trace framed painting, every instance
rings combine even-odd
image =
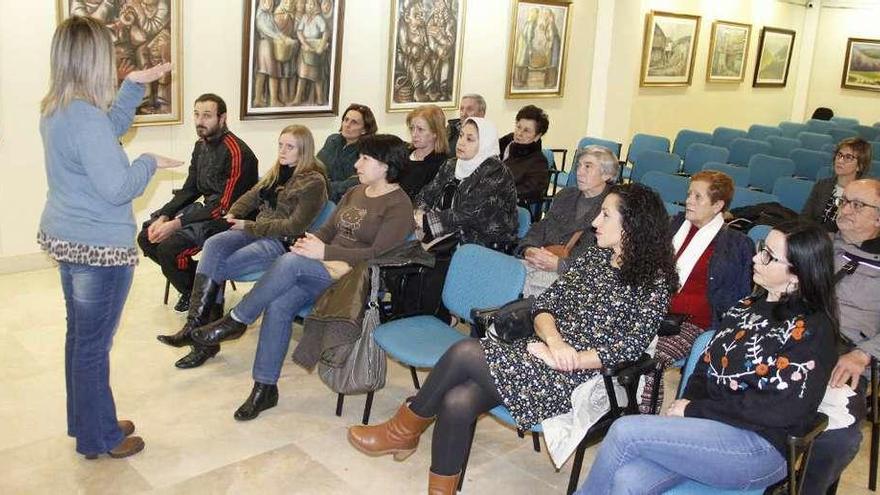
[[[787,79],[791,62],[796,31],[769,27],[763,27],[758,48],[758,54],[756,62],[752,87],[786,87]]]
[[[652,11],[646,15],[646,24],[644,36],[640,86],[689,86],[691,82],[701,18],[699,16],[664,12]]]
[[[240,114],[242,120],[273,119],[306,116],[336,115],[338,111],[344,8],[344,0],[244,0]]]
[[[566,62],[568,47],[571,3],[567,1],[549,0],[514,0],[511,19],[506,89],[506,98],[557,97],[563,96]]]
[[[845,60],[841,84],[843,88],[873,91],[880,91],[880,40],[855,38],[848,38]]]
[[[391,0],[391,15],[386,108],[388,112],[403,112],[424,104],[434,104],[446,109],[454,109],[458,106],[466,0]]]
[[[143,102],[138,106],[133,126],[177,124],[182,123],[182,88],[183,62],[181,46],[182,20],[181,0],[58,0],[57,14],[59,23],[70,16],[89,16],[103,23],[111,30],[116,54],[117,73],[120,83],[130,71],[148,68],[161,63],[170,62],[174,65],[174,70],[147,86]]]
[[[745,70],[752,25],[725,21],[714,21],[712,28],[706,79],[710,82],[743,82],[745,75]]]

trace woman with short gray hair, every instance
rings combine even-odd
[[[565,188],[557,193],[546,216],[532,226],[519,245],[517,251],[524,259],[528,274],[524,291],[525,296],[542,293],[562,273],[568,268],[570,262],[595,243],[595,235],[589,224],[596,216],[611,185],[616,184],[619,174],[618,157],[607,147],[592,145],[577,150],[575,161],[576,186]]]

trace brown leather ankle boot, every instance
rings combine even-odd
[[[351,444],[363,453],[374,456],[393,454],[395,460],[402,461],[414,453],[418,445],[420,436],[433,420],[433,418],[424,418],[417,415],[404,403],[392,418],[385,422],[374,426],[355,425],[349,428],[348,437]]]
[[[457,488],[461,472],[451,475],[440,475],[433,472],[429,472],[429,478],[428,495],[453,495],[457,492]]]

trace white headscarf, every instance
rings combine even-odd
[[[479,148],[475,156],[467,160],[457,159],[455,171],[455,177],[459,180],[463,180],[468,177],[488,158],[494,156],[498,156],[500,152],[499,148],[498,135],[497,129],[493,123],[484,118],[474,117],[469,117],[462,124],[462,129],[467,122],[472,122],[478,127],[479,141]]]

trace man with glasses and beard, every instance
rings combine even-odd
[[[195,100],[193,116],[199,140],[195,144],[187,177],[182,187],[174,191],[173,199],[153,213],[138,236],[138,243],[145,255],[160,265],[165,276],[181,295],[174,309],[179,312],[187,312],[197,263],[190,258],[198,252],[206,239],[214,234],[229,229],[229,224],[223,217],[238,198],[256,184],[258,177],[258,160],[246,143],[229,131],[226,125],[227,110],[224,100],[218,96],[210,93],[201,95]]]
[[[833,237],[835,251],[836,287],[842,340],[840,357],[832,373],[827,392],[819,409],[830,417],[828,429],[817,438],[806,474],[805,493],[811,495],[825,495],[828,488],[836,482],[845,468],[857,454],[862,438],[861,425],[866,415],[866,390],[868,382],[867,374],[872,358],[880,358],[880,180],[870,178],[852,181],[845,187],[837,205],[836,224],[839,230]]]

